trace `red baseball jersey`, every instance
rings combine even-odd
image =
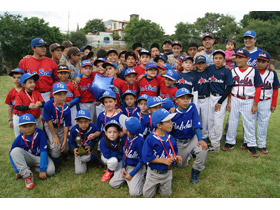
[[[7,95],[5,102],[5,104],[10,105],[12,105],[14,111],[14,108],[16,96],[19,92],[17,92],[17,91],[14,87],[12,90],[11,89]]]
[[[30,73],[32,74],[35,72],[40,76],[38,82],[37,80],[35,90],[39,91],[40,92],[46,92],[51,91],[52,86],[54,77],[57,78],[57,65],[54,60],[51,59],[47,57],[45,57],[42,59],[36,59],[31,56],[30,58],[23,58],[19,63],[18,68],[19,68],[23,69],[26,73]]]
[[[85,103],[94,102],[95,100],[94,96],[88,91],[88,88],[91,86],[93,81],[93,77],[86,78],[82,77],[80,82],[78,86],[78,88],[81,98],[80,103]]]
[[[140,66],[142,65],[139,65],[132,68],[135,69],[138,74],[137,74],[136,78],[137,78],[141,75],[144,75],[145,73],[145,69]]]
[[[178,90],[176,86],[171,87],[167,87],[165,84],[165,78],[160,76],[157,76],[156,79],[158,80],[160,87],[160,96],[162,99],[169,98],[174,102],[175,100],[175,95],[177,91]]]
[[[120,97],[122,94],[123,93],[127,90],[127,83],[121,79],[119,78],[115,78],[113,82],[114,87],[115,85],[114,91],[116,95],[117,99],[117,102],[116,107],[119,108],[120,106]]]
[[[28,106],[32,103],[36,104],[37,101],[44,102],[44,100],[42,97],[40,92],[36,91],[37,90],[32,91],[32,96],[27,95],[24,88],[17,94],[15,104],[15,107],[18,106],[20,106],[25,105],[23,106]],[[25,112],[16,110],[16,113],[14,114],[18,114],[21,116],[26,113],[31,114],[36,118],[40,117],[41,113],[40,107],[37,107],[33,109],[30,109],[26,111]]]
[[[131,85],[126,82],[127,86],[125,92],[127,90],[131,90],[135,92],[137,96],[138,90],[138,82],[136,81]]]
[[[69,102],[73,100],[74,97],[79,97],[80,95],[80,93],[78,89],[74,87],[74,85],[71,81],[67,81],[65,84],[67,85],[68,91],[66,98],[66,101],[64,102]],[[53,94],[51,90],[51,94],[50,97],[53,97]],[[53,85],[57,83],[59,82],[55,82]],[[52,88],[53,90],[53,87]]]
[[[150,80],[145,77],[143,77],[138,83],[139,91],[139,95],[148,94],[146,95],[153,96],[158,96],[159,88],[159,83],[157,79],[155,78],[154,78],[151,80]]]

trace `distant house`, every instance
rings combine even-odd
[[[100,32],[96,34],[90,34],[86,35],[87,40],[88,40],[87,44],[92,46],[96,48],[99,48],[107,45],[122,46],[126,46],[126,42],[124,41],[119,41],[113,40],[112,33],[113,32]]]

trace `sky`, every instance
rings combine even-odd
[[[233,16],[238,23],[243,18],[244,14],[248,14],[251,10],[258,10],[258,8],[247,2],[241,0],[237,0],[233,2],[222,0],[207,1],[203,0],[180,0],[172,1],[139,0],[135,1],[129,0],[104,0],[106,1],[98,0],[64,1],[46,0],[42,2],[30,0],[32,1],[19,1],[15,3],[1,5],[0,14],[4,14],[5,10],[12,14],[19,14],[25,17],[37,17],[42,18],[49,23],[49,26],[55,26],[59,27],[61,31],[67,31],[68,27],[68,14],[70,14],[69,23],[69,31],[75,31],[79,23],[79,28],[83,28],[88,20],[97,18],[105,21],[110,19],[119,20],[129,20],[129,14],[138,14],[140,18],[147,19],[159,24],[164,29],[165,33],[170,35],[175,33],[175,25],[180,22],[194,23],[198,17],[204,17],[206,12],[220,13]],[[266,9],[266,5],[261,5],[262,10]],[[240,7],[239,3],[245,5]],[[246,7],[247,4],[251,6]]]

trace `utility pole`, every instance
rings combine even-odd
[[[69,33],[69,29],[70,15],[70,11],[68,11],[68,32],[67,33],[69,38],[70,31]]]

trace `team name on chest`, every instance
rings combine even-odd
[[[183,120],[180,124],[176,124],[178,123],[174,122],[173,127],[174,125],[174,129],[181,130],[181,131],[185,129],[188,129],[192,127],[192,122],[193,121],[189,120],[185,123]]]
[[[158,90],[157,86],[153,86],[149,84],[150,85],[147,85],[140,87],[140,91],[144,92],[145,91],[150,91],[157,92],[157,88]]]

